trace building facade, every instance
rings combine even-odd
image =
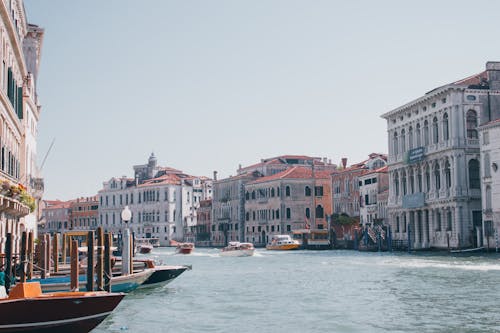
[[[70,202],[70,226],[71,230],[93,230],[97,228],[98,224],[98,199],[96,195],[91,197],[85,197],[79,198]]]
[[[64,233],[72,230],[71,225],[71,201],[47,200],[43,200],[42,219],[42,223],[39,224],[38,228],[39,234],[49,234]]]
[[[462,80],[434,89],[423,96],[383,115],[387,121],[389,150],[389,178],[390,184],[388,204],[388,212],[394,240],[408,240],[412,248],[452,248],[478,247],[482,245],[482,222],[480,162],[480,144],[478,134],[478,124],[486,122],[500,114],[499,86],[500,82],[498,63],[487,63],[485,71]]]
[[[0,1],[0,41],[2,46],[0,50],[0,179],[3,189],[0,194],[3,207],[0,211],[0,251],[4,252],[5,238],[8,232],[14,236],[14,251],[18,250],[18,242],[22,231],[33,231],[36,237],[37,223],[41,213],[36,210],[36,200],[39,206],[43,190],[43,182],[36,167],[36,137],[40,108],[37,98],[36,82],[44,30],[27,22],[23,0]],[[11,190],[7,191],[8,186]]]
[[[387,165],[381,168],[367,171],[359,177],[360,205],[360,223],[364,226],[372,226],[376,224],[383,224],[387,223],[387,197],[389,186],[387,169]]]
[[[194,241],[197,222],[197,211],[201,201],[209,199],[205,196],[211,193],[210,185],[211,181],[207,178],[188,175],[179,170],[167,167],[161,167],[157,165],[156,157],[152,154],[145,165],[138,165],[134,166],[135,177],[131,179],[126,177],[112,178],[103,184],[103,188],[98,192],[99,204],[99,224],[107,231],[120,234],[126,226],[139,238],[157,238],[162,246],[169,245],[171,240],[180,241]],[[132,219],[125,224],[121,217],[121,213],[125,206],[129,206],[132,213]]]
[[[304,230],[329,230],[329,218],[332,213],[331,184],[330,171],[316,171],[310,166],[294,166],[290,168],[270,176],[262,177],[250,182],[245,185],[245,208],[244,241],[253,243],[257,246],[265,246],[274,235],[283,234],[291,234],[295,231]]]

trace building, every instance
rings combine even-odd
[[[394,240],[409,241],[411,248],[454,248],[477,247],[482,245],[482,222],[480,162],[480,144],[478,134],[478,125],[500,118],[500,78],[499,63],[488,62],[483,72],[429,91],[425,95],[382,115],[387,120],[389,149],[389,179],[390,183],[388,205],[389,220],[392,227]]]
[[[137,238],[157,238],[162,246],[169,245],[171,240],[180,241],[194,241],[197,221],[197,211],[201,201],[209,199],[206,196],[211,194],[211,180],[205,177],[197,177],[186,174],[174,168],[158,166],[156,157],[152,153],[147,164],[134,166],[134,178],[129,178],[125,176],[118,178],[113,178],[103,183],[103,188],[98,192],[99,204],[99,223],[105,230],[120,234],[125,226],[129,227]],[[133,217],[127,222],[127,226],[121,218],[121,213],[125,206],[129,206]]]
[[[96,195],[91,197],[85,197],[79,198],[70,202],[70,230],[93,230],[97,228],[98,224],[98,199]]]
[[[23,1],[18,0],[0,2],[0,39],[2,47],[0,51],[0,100],[0,180],[2,187],[0,194],[0,199],[2,203],[0,211],[0,251],[3,252],[7,233],[13,234],[14,240],[14,251],[18,251],[18,242],[22,231],[33,231],[36,238],[37,224],[40,214],[36,207],[40,202],[43,191],[43,181],[36,166],[36,138],[40,109],[38,102],[36,81],[38,73],[44,30],[27,22]]]
[[[365,225],[372,226],[376,224],[385,224],[387,221],[387,201],[389,185],[388,179],[387,166],[382,167],[374,170],[369,170],[362,174],[359,178],[360,206],[360,224]]]
[[[225,246],[228,240],[236,240],[240,241],[245,239],[245,184],[261,177],[273,175],[296,166],[310,166],[314,164],[316,170],[335,170],[336,166],[327,159],[300,155],[282,155],[280,156],[263,159],[258,163],[245,167],[239,167],[236,176],[231,176],[225,179],[217,180],[215,176],[213,186],[214,195],[212,204],[213,208],[212,219],[212,233],[211,237],[213,246]]]
[[[39,234],[49,234],[64,233],[71,230],[71,207],[72,201],[48,200],[44,200],[43,203],[44,208],[42,210],[42,221],[38,227]]]
[[[212,220],[211,216],[212,212],[212,199],[207,199],[209,200],[204,200],[200,201],[200,205],[197,211],[197,224],[195,234],[195,240],[196,238],[195,245],[198,246],[210,246],[211,242],[211,236]]]
[[[291,234],[295,231],[307,229],[312,231],[329,229],[329,218],[332,213],[331,184],[330,171],[317,171],[310,166],[293,166],[283,171],[248,182],[245,186],[245,241],[253,243],[257,246],[265,246],[273,235],[284,234]]]

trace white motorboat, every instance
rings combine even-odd
[[[251,243],[229,242],[228,246],[224,247],[221,251],[219,256],[226,256],[241,257],[250,256],[254,255],[255,248],[254,247],[252,243]]]

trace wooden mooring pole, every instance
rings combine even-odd
[[[56,233],[53,238],[52,255],[54,266],[54,271],[56,274],[59,270],[59,254],[58,256],[59,250],[59,239],[60,234]]]
[[[88,232],[87,241],[87,287],[86,285],[87,291],[93,291],[94,289],[94,234],[93,230]]]
[[[21,283],[25,283],[27,279],[26,278],[28,255],[27,256],[28,246],[28,236],[26,231],[25,230],[22,234],[21,241],[20,262],[21,271],[20,274],[20,281]]]
[[[97,260],[96,264],[97,286],[97,290],[104,290],[104,283],[103,279],[104,275],[103,276],[104,270],[103,260],[104,258],[104,233],[102,227],[98,227],[97,230]]]
[[[7,233],[6,237],[5,250],[5,275],[6,279],[5,280],[5,287],[7,292],[9,291],[11,283],[12,275],[12,244],[13,238],[12,233]]]
[[[30,279],[33,277],[33,273],[34,253],[34,234],[31,230],[28,235],[28,263],[27,274],[27,278]]]
[[[78,291],[79,276],[79,272],[78,247],[78,243],[77,239],[72,241],[71,252],[71,282],[70,287],[71,291]]]
[[[104,290],[110,292],[111,292],[111,279],[112,275],[111,258],[111,254],[112,234],[110,233],[106,233],[104,239],[104,244],[105,248],[104,253]]]

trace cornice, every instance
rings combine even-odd
[[[4,1],[0,1],[0,17],[4,23],[9,37],[10,42],[18,64],[19,65],[19,69],[23,78],[25,77],[27,72],[22,46],[16,30],[14,26],[9,12]]]

